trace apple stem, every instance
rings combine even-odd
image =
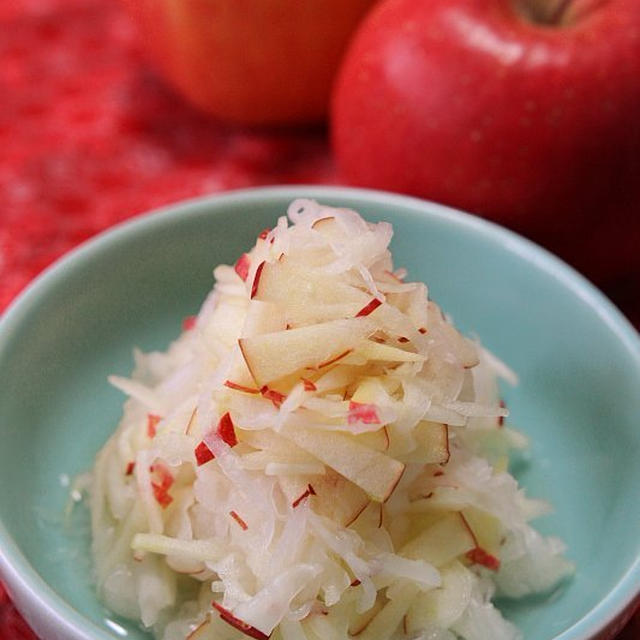
[[[555,9],[548,18],[549,23],[555,25],[563,23],[563,18],[570,5],[572,4],[573,0],[561,0],[555,8]]]
[[[607,4],[608,0],[513,0],[515,9],[524,19],[539,25],[550,27],[558,27],[573,24]]]
[[[576,22],[580,18],[593,11],[597,10],[607,0],[515,0],[514,5],[521,16],[535,24],[556,27]]]

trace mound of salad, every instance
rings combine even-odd
[[[115,613],[139,621],[162,640],[344,640],[354,637],[364,640],[515,640],[521,634],[491,603],[495,595],[515,597],[549,590],[572,571],[560,540],[541,536],[528,522],[549,510],[546,503],[526,497],[508,470],[509,451],[526,447],[527,438],[504,423],[508,413],[500,397],[498,381],[517,382],[511,370],[477,342],[462,336],[428,295],[426,284],[406,281],[406,271],[394,268],[389,248],[393,228],[387,223],[370,224],[354,211],[296,199],[274,227],[260,232],[254,246],[231,266],[218,266],[214,273],[216,283],[197,316],[185,319],[182,335],[164,352],[136,353],[132,378],[111,377],[109,381],[128,396],[118,428],[98,455],[92,474],[90,497],[95,573],[100,597]]]

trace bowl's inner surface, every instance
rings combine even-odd
[[[639,356],[633,356],[613,327],[595,313],[589,296],[568,287],[561,276],[550,274],[547,259],[538,255],[539,266],[518,255],[520,244],[468,221],[426,216],[408,201],[391,213],[388,203],[368,204],[360,194],[322,200],[328,204],[347,203],[369,219],[390,219],[396,231],[392,247],[398,266],[407,266],[411,278],[427,281],[432,296],[465,332],[473,332],[520,375],[520,387],[504,390],[512,422],[532,438],[529,459],[518,463],[517,476],[531,495],[551,500],[557,511],[537,522],[540,529],[564,538],[577,568],[576,577],[550,597],[503,605],[503,610],[521,627],[527,640],[550,640],[581,619],[614,588],[640,550],[640,507],[640,431]],[[211,269],[220,262],[233,262],[285,209],[290,198],[275,192],[265,198],[192,205],[182,215],[156,216],[100,241],[91,252],[81,252],[32,291],[8,320],[0,337],[0,484],[0,519],[31,565],[56,592],[99,627],[119,636],[107,613],[96,600],[91,586],[87,520],[81,509],[67,524],[63,514],[68,492],[63,481],[91,468],[93,457],[119,421],[123,397],[105,381],[109,373],[128,374],[132,367],[132,347],[163,350],[179,333],[182,317],[195,313],[212,284]],[[117,620],[132,638],[147,637],[133,624]]]

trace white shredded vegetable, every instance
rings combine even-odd
[[[128,396],[118,428],[96,458],[91,484],[93,547],[98,591],[114,612],[139,621],[161,640],[272,638],[276,640],[388,640],[407,637],[416,640],[515,640],[521,636],[492,603],[493,594],[515,597],[550,590],[572,571],[560,540],[543,537],[528,523],[547,509],[544,502],[527,498],[507,469],[510,450],[527,447],[527,438],[504,423],[509,413],[500,398],[499,379],[515,385],[516,374],[477,342],[462,336],[428,296],[426,284],[405,282],[406,271],[394,268],[390,254],[391,224],[368,224],[358,213],[297,199],[272,230],[265,230],[233,266],[216,267],[215,284],[196,317],[186,319],[182,335],[163,353],[136,353],[132,378],[111,377],[110,382]]]

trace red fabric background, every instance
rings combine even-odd
[[[115,2],[108,0],[12,0],[0,4],[0,313],[36,274],[75,245],[115,223],[150,208],[192,196],[248,186],[290,183],[339,183],[324,130],[250,131],[222,126],[198,114],[162,85],[142,60],[134,30]],[[614,280],[599,283],[638,327],[640,320],[640,272],[619,272]],[[0,640],[15,640],[35,637],[20,617],[0,583]],[[618,640],[640,639],[640,613],[624,631]],[[564,255],[572,261],[574,252]],[[586,275],[597,278],[597,271]]]

